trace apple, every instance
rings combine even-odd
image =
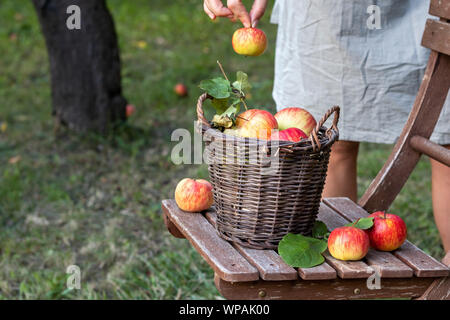
[[[175,85],[174,90],[174,91],[178,96],[183,97],[187,96],[188,95],[188,91],[186,86],[184,84],[180,83],[179,83]]]
[[[373,225],[370,229],[366,230],[369,237],[370,241],[372,247],[378,250],[385,251],[392,251],[400,247],[406,239],[407,235],[407,228],[405,223],[399,216],[392,214],[386,213],[381,211],[377,211],[368,216],[373,218],[374,216]]]
[[[131,115],[135,113],[135,109],[136,110],[134,105],[130,104],[129,103],[126,107],[126,116],[127,118],[131,116]]]
[[[241,137],[256,138],[267,140],[269,140],[271,136],[273,130],[278,128],[277,121],[273,115],[267,111],[263,110],[255,109],[250,109],[237,116],[236,122],[236,126],[239,130],[239,134]]]
[[[290,107],[282,110],[275,114],[275,118],[277,119],[280,130],[284,130],[293,127],[300,129],[307,135],[309,136],[311,132],[316,126],[316,121],[312,115],[306,110],[301,108],[295,107]]]
[[[175,192],[175,200],[179,208],[185,211],[192,212],[198,212],[209,209],[213,203],[212,185],[207,181],[203,179],[193,180],[195,179],[185,178],[178,183]]]
[[[334,229],[330,234],[328,240],[328,249],[331,255],[335,258],[341,260],[359,260],[365,257],[369,249],[370,245],[370,241],[368,236],[364,230],[351,226],[346,226]]]
[[[255,28],[241,28],[235,31],[232,38],[232,45],[235,52],[241,55],[252,56],[258,56],[262,54],[266,50],[267,46],[267,39],[265,34],[262,30]]]
[[[278,140],[287,141],[298,142],[302,140],[303,139],[308,137],[301,129],[295,128],[289,128],[287,129],[273,132],[271,136],[271,140]]]

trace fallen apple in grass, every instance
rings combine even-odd
[[[135,113],[136,109],[134,105],[130,104],[129,103],[126,107],[126,116],[127,118],[131,116]]]
[[[174,91],[178,96],[183,97],[187,96],[188,95],[188,91],[186,86],[184,84],[180,83],[179,83],[175,85],[174,90]]]
[[[255,109],[250,109],[237,116],[236,122],[236,126],[239,130],[239,135],[242,137],[253,138],[257,138],[266,140],[270,139],[273,130],[278,128],[277,121],[273,115],[267,111],[263,110]]]
[[[312,115],[306,110],[301,108],[295,107],[289,107],[282,110],[275,114],[275,118],[277,119],[279,130],[283,130],[294,127],[300,129],[301,129],[308,137],[316,125],[316,121]]]
[[[176,188],[175,193],[175,200],[179,208],[185,211],[190,212],[198,212],[209,209],[213,203],[212,185],[207,181],[203,179],[193,180],[195,179],[185,178],[179,182]]]
[[[273,132],[271,136],[271,140],[278,140],[285,141],[298,142],[308,137],[301,129],[295,128],[289,128],[287,129]]]
[[[267,39],[265,34],[262,30],[255,28],[241,28],[235,31],[232,38],[232,45],[235,52],[241,55],[252,56],[258,56],[262,54],[266,50],[267,46]]]
[[[381,211],[377,211],[368,216],[374,218],[372,227],[366,231],[369,237],[370,241],[372,247],[378,250],[385,251],[392,251],[400,247],[406,239],[407,235],[407,230],[405,222],[398,216],[393,214],[386,213]]]
[[[364,230],[351,226],[346,226],[334,229],[330,234],[328,238],[328,249],[331,255],[335,258],[341,260],[359,260],[365,257],[369,249],[370,245],[370,241],[368,236]]]

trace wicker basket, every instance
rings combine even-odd
[[[288,233],[310,234],[318,212],[326,176],[331,146],[338,138],[339,106],[332,107],[322,118],[312,132],[309,139],[295,143],[290,142],[268,141],[258,139],[235,137],[224,134],[218,130],[212,129],[210,123],[205,119],[202,107],[204,101],[210,97],[204,93],[198,100],[197,113],[206,145],[204,154],[207,162],[211,182],[214,188],[214,202],[217,213],[216,229],[221,237],[246,247],[258,249],[276,249],[280,240]],[[335,114],[332,125],[329,129],[322,126],[331,114]]]

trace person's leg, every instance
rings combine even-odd
[[[338,141],[333,145],[330,158],[327,177],[323,193],[323,197],[347,197],[356,202],[357,200],[357,158],[359,146],[359,142],[343,141]]]
[[[432,199],[434,216],[437,227],[439,231],[445,252],[450,251],[450,168],[430,158],[432,171]],[[446,145],[445,148],[450,149],[450,145]]]

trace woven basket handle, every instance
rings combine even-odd
[[[324,124],[333,113],[334,113],[334,118],[332,124],[332,125],[329,129],[328,128],[326,132],[328,135],[331,129],[332,129],[337,132],[338,132],[337,123],[338,125],[340,110],[339,106],[332,106],[334,107],[330,108],[320,120],[312,131],[310,135],[310,139],[314,150],[320,149],[321,147],[320,139],[318,137],[317,133]]]
[[[202,106],[203,106],[203,102],[212,97],[207,94],[206,92],[199,97],[197,104],[197,110],[196,108],[198,120],[199,121],[205,126],[208,128],[212,128],[211,127],[209,123],[205,118]]]

